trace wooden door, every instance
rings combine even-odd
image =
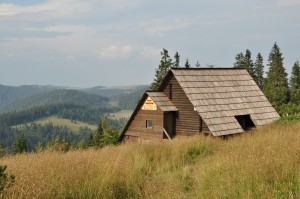
[[[176,126],[175,124],[176,120],[175,116],[176,112],[164,112],[164,128],[172,139],[175,135],[175,126]],[[164,134],[163,138],[167,138]]]

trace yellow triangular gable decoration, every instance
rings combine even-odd
[[[144,103],[142,107],[142,110],[157,110],[157,106],[154,101],[153,101],[151,97],[148,96]]]

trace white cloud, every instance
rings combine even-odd
[[[41,28],[25,28],[25,30],[32,31],[52,32],[66,33],[70,33],[81,32],[88,31],[91,29],[85,26],[75,25],[70,25],[60,24],[62,25],[47,26],[49,27]]]
[[[298,0],[277,0],[277,4],[281,6],[287,6],[300,5],[300,1]]]
[[[47,2],[39,4],[28,6],[19,6],[12,4],[0,4],[0,16],[12,16],[20,14],[27,14],[42,13],[46,13],[51,14],[55,16],[67,15],[69,14],[81,12],[85,12],[89,11],[90,7],[90,1],[72,0],[48,0]]]
[[[101,49],[100,53],[100,57],[102,58],[111,59],[115,59],[124,58],[128,57],[133,53],[134,49],[132,46],[128,45],[119,46],[117,45],[111,45],[111,46],[104,48]]]
[[[145,22],[141,23],[141,27],[145,28],[148,33],[156,34],[160,35],[164,32],[182,29],[190,26],[194,24],[191,20],[187,20],[178,18],[174,20],[168,20],[160,18],[156,19],[155,19],[149,22]]]

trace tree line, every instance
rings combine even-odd
[[[260,52],[257,55],[255,61],[253,61],[251,51],[247,48],[244,54],[242,51],[235,56],[235,61],[232,68],[245,68],[274,107],[281,115],[293,113],[295,114],[294,110],[299,110],[294,107],[296,106],[300,106],[300,65],[298,59],[293,65],[290,79],[288,79],[288,75],[285,69],[283,61],[284,59],[279,47],[275,42],[269,54],[267,66],[268,66],[268,70],[266,70],[263,57]],[[155,76],[150,88],[151,90],[156,91],[171,68],[178,68],[180,64],[180,56],[177,51],[174,56],[174,62],[169,55],[168,50],[164,49],[161,52],[161,60],[155,72]],[[189,69],[191,66],[187,58],[184,67]],[[194,67],[201,67],[201,66],[198,60]],[[214,65],[207,65],[207,67],[214,67]]]
[[[290,104],[300,105],[300,67],[298,59],[293,65],[290,79],[288,79],[288,75],[284,66],[283,60],[284,59],[280,50],[279,46],[275,43],[272,48],[269,54],[267,66],[270,68],[266,73],[266,77],[264,77],[265,72],[264,71],[263,57],[259,52],[254,63],[251,57],[251,52],[248,48],[244,55],[243,52],[239,53],[235,56],[234,68],[245,68],[249,73],[257,84],[262,90],[272,105],[280,112],[283,107],[287,105],[292,106]]]

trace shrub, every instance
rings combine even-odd
[[[12,184],[14,181],[15,177],[14,175],[10,175],[9,178],[9,180],[7,175],[8,174],[4,173],[7,168],[7,166],[5,165],[1,166],[3,165],[0,165],[0,191],[1,193],[4,189],[5,188]]]

